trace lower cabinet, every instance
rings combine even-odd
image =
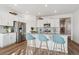
[[[10,33],[9,36],[9,44],[12,44],[16,42],[16,33]]]
[[[1,34],[3,35],[0,34],[1,35],[0,40],[0,47],[2,48],[12,44],[16,42],[16,33],[8,33],[6,34]]]
[[[9,45],[9,38],[8,34],[4,34],[2,40],[2,44],[3,42],[2,47],[4,47]]]

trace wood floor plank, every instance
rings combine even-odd
[[[0,48],[0,55],[13,55],[11,54],[18,55],[26,55],[26,52],[27,48],[26,50],[27,45],[26,41],[23,42],[14,44],[4,48]],[[69,55],[79,55],[79,46],[72,41],[70,41],[68,46],[69,50]],[[37,51],[39,48],[36,48]],[[28,50],[32,49],[34,48],[31,48]],[[62,54],[61,52],[60,55]],[[45,51],[45,50],[44,49],[44,51]],[[52,52],[52,51],[51,50],[51,52]],[[54,52],[53,53],[54,55]],[[51,53],[51,55],[52,55],[52,54]]]
[[[79,45],[73,42],[74,41],[69,41],[69,46],[68,47],[70,56],[71,55],[79,55]]]
[[[11,54],[12,53],[18,49],[19,49],[25,45],[26,45],[26,41],[23,41],[25,42],[14,44],[12,45],[4,48],[0,48],[0,55],[5,55],[3,54],[7,55],[5,54]]]

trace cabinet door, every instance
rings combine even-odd
[[[4,21],[2,16],[0,16],[0,25],[3,25],[3,21]]]
[[[60,24],[58,23],[60,23],[59,20],[60,19],[53,19],[53,26],[55,27],[59,27]]]
[[[37,23],[37,27],[43,27],[44,22],[43,24],[43,22],[45,21],[41,20],[38,20]]]
[[[9,26],[13,26],[13,21],[11,17],[6,17],[6,25]]]
[[[11,19],[6,16],[7,17],[3,16],[5,17],[0,17],[0,25],[9,26],[13,26],[13,21]]]
[[[16,42],[16,33],[10,33],[9,36],[9,40],[10,44],[12,44]]]
[[[8,20],[7,22],[7,26],[13,26],[13,21]]]
[[[3,37],[4,36],[0,35],[0,47],[3,47]]]
[[[0,25],[6,25],[6,20],[0,19]]]
[[[9,45],[9,35],[8,34],[4,34],[3,41],[3,45],[4,47]]]

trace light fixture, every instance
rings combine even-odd
[[[14,6],[17,6],[17,4],[14,4]]]
[[[40,15],[40,12],[37,14]]]
[[[57,10],[54,10],[54,13],[57,13]]]
[[[28,11],[24,12],[28,14],[30,12]]]
[[[48,7],[47,3],[46,5],[45,3],[45,7]]]

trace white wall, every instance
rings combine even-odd
[[[51,16],[47,16],[47,17],[54,18],[63,18],[72,17],[72,13],[68,13],[70,14],[63,14]]]
[[[79,11],[78,11],[74,13],[73,14],[73,40],[77,43],[79,44]]]
[[[27,15],[23,16],[25,17],[26,28],[26,32],[29,33],[31,31],[31,27],[36,27],[36,17],[31,15]]]

